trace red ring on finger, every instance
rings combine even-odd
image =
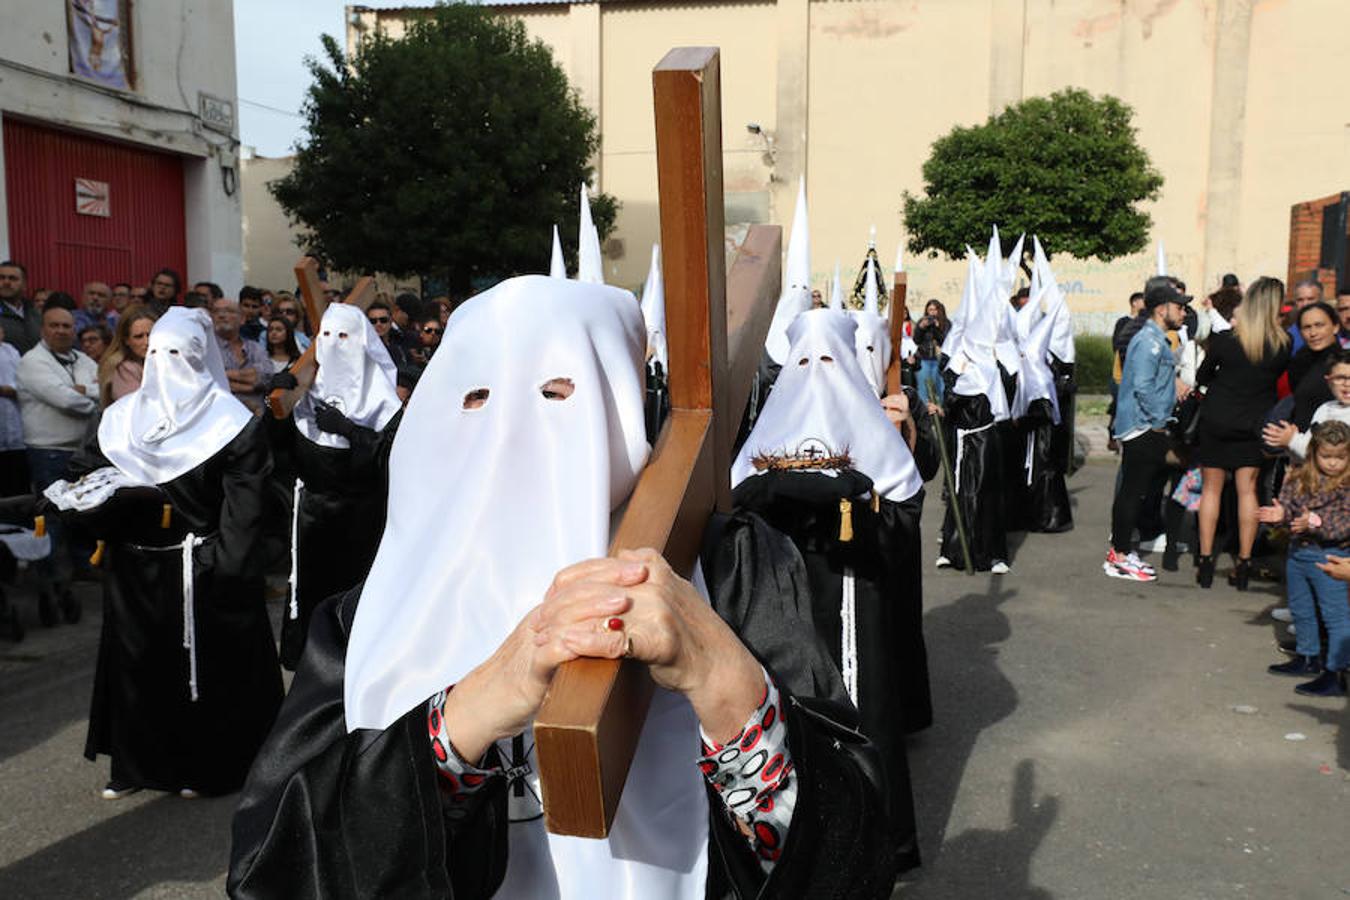
[[[606,629],[610,631],[622,631],[624,627],[624,622],[622,618],[616,617],[611,617],[605,622]]]

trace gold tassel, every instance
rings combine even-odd
[[[880,509],[880,495],[874,490],[871,495],[872,502],[871,504],[873,514],[879,513]]]
[[[162,508],[162,513],[160,525],[161,529],[167,529],[171,527],[172,513],[172,506],[169,504],[164,504]]]
[[[46,520],[44,515],[36,515],[34,522],[34,532],[35,536],[40,538],[46,536]]]
[[[100,566],[104,556],[105,548],[105,540],[97,540],[95,549],[90,558],[89,562],[92,567],[96,567]]]
[[[848,499],[841,499],[839,504],[840,516],[839,542],[850,542],[853,538],[852,507],[852,502]]]

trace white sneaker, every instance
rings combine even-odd
[[[1130,552],[1125,558],[1131,566],[1150,575],[1156,576],[1156,572],[1155,568],[1141,560],[1136,552]]]
[[[1154,552],[1161,552],[1165,550],[1167,545],[1167,541],[1165,533],[1158,535],[1155,539],[1146,543],[1141,541],[1139,545],[1139,549]]]
[[[1006,574],[1010,572],[1010,567],[1005,561],[997,560],[991,565],[991,574]]]
[[[951,561],[946,557],[941,555],[936,559],[935,564],[936,568],[947,568],[952,566]]]
[[[201,795],[196,791],[190,788],[184,788],[179,791],[179,796],[184,799],[196,799]]]
[[[1289,623],[1293,621],[1291,612],[1286,606],[1272,610],[1270,614],[1272,619],[1280,622]]]

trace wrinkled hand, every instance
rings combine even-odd
[[[1315,563],[1319,569],[1338,580],[1350,582],[1350,557],[1328,555],[1325,562]]]
[[[356,427],[354,423],[334,407],[321,401],[314,401],[316,426],[322,431],[350,438]]]
[[[1257,511],[1257,521],[1268,524],[1278,524],[1284,521],[1285,515],[1285,510],[1277,501],[1271,505],[1259,507]]]
[[[447,729],[460,756],[471,762],[479,760],[492,742],[518,734],[530,724],[542,702],[558,666],[581,655],[569,646],[564,637],[573,627],[619,640],[618,656],[624,651],[622,633],[603,631],[606,619],[627,612],[632,604],[625,591],[648,577],[645,565],[621,563],[615,560],[592,560],[564,569],[555,579],[543,603],[531,610],[493,654],[467,675],[448,693],[444,707]]]
[[[269,385],[269,390],[292,390],[298,387],[298,381],[295,375],[288,370],[275,373],[271,377]]]
[[[1263,442],[1271,446],[1288,447],[1299,432],[1298,428],[1289,422],[1281,421],[1282,422],[1266,424],[1263,428],[1262,433]]]
[[[881,399],[880,403],[887,417],[896,428],[901,428],[903,423],[911,419],[911,413],[908,396],[904,392],[889,395]]]

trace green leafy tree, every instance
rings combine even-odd
[[[1048,253],[1066,253],[1078,258],[1095,257],[1104,261],[1142,250],[1147,244],[1152,219],[1136,205],[1158,197],[1163,180],[1136,139],[1131,107],[1110,95],[1096,98],[1082,89],[1067,89],[1051,95],[1024,100],[978,126],[959,127],[936,141],[923,167],[924,197],[904,193],[904,216],[911,252],[962,258],[967,244],[980,249],[987,242],[991,225],[998,224],[1005,254],[1010,252],[1019,233],[1037,234]]]
[[[594,173],[589,162],[599,145],[595,119],[580,101],[546,46],[528,38],[523,25],[478,6],[457,3],[438,6],[397,41],[381,33],[366,38],[349,58],[329,35],[322,37],[327,63],[308,61],[313,78],[304,109],[308,141],[298,149],[292,173],[268,186],[288,215],[304,229],[297,242],[338,270],[431,276],[462,297],[473,284],[518,273],[547,271],[553,223],[560,225],[566,247],[576,247],[579,184]],[[593,216],[603,238],[612,230],[619,204],[602,193],[592,198]]]

